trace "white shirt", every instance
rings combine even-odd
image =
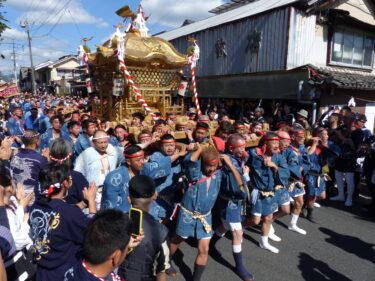
[[[32,244],[32,241],[29,235],[30,227],[27,220],[24,221],[24,216],[25,212],[22,206],[20,206],[16,198],[13,195],[10,199],[11,203],[12,202],[11,206],[7,207],[6,212],[7,210],[7,215],[10,227],[10,231],[14,239],[17,251],[21,250],[25,247],[29,248]]]

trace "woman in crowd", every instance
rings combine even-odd
[[[72,179],[72,184],[71,188],[69,188],[67,196],[65,197],[65,201],[70,204],[83,203],[84,198],[83,195],[83,188],[89,186],[89,184],[85,177],[79,172],[73,170],[73,161],[72,159],[73,155],[72,148],[68,141],[61,139],[57,139],[52,143],[50,151],[50,162],[54,162],[68,167],[70,171],[70,175]]]
[[[57,163],[49,163],[40,173],[39,179],[40,183],[42,197],[37,200],[31,208],[29,221],[33,243],[34,256],[37,266],[36,280],[41,281],[64,280],[64,276],[67,270],[79,261],[81,253],[84,233],[90,219],[78,208],[67,203],[64,199],[72,185],[72,178],[70,175],[70,168],[66,165],[61,165]],[[83,190],[84,197],[88,203],[90,214],[96,213],[95,197],[96,195],[96,186],[93,184]]]

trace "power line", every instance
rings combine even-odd
[[[81,37],[82,39],[83,37],[83,36],[80,30],[78,25],[75,20],[69,9],[67,10],[71,16],[72,19],[77,30]]]
[[[52,35],[49,35],[49,37],[51,37],[55,39],[56,40],[63,42],[67,45],[75,49],[77,48],[77,46],[70,43],[61,39],[62,38],[58,38]],[[62,34],[59,32],[58,32],[58,33]]]
[[[33,8],[34,10],[38,10],[36,9],[39,8],[41,3],[46,1],[44,0],[40,0],[34,3],[36,4]],[[31,12],[31,7],[30,10]]]
[[[60,12],[56,14],[56,16],[60,13],[61,13],[61,14],[57,21],[56,22],[49,31],[46,35],[48,36],[50,34],[60,21],[62,17],[63,16],[65,11],[66,11],[66,7],[69,5],[72,0],[68,0],[68,1]],[[64,8],[65,9],[63,13],[62,14],[61,12]]]
[[[15,44],[13,45],[23,46],[23,44],[16,43],[10,42],[1,42],[0,40],[0,46],[3,45],[12,45]],[[14,39],[13,39],[11,40],[16,40]]]
[[[51,11],[51,12],[46,19],[42,22],[40,24],[35,30],[33,30],[34,33],[39,32],[37,31],[41,29],[41,28],[47,24],[50,19],[52,20],[53,19],[52,17],[56,14],[54,14],[57,8],[60,3],[61,2],[57,2],[56,4]],[[62,11],[60,10],[56,15],[56,17],[58,13]]]
[[[29,11],[30,11],[33,5],[35,0],[32,0],[30,4],[26,10],[26,11],[24,15],[23,20],[20,21],[25,21],[27,19]]]
[[[32,7],[34,3],[34,2],[34,0],[32,0],[32,2],[28,9],[27,10],[23,19],[23,23],[24,22],[28,21],[29,13],[30,12],[31,12],[33,8],[33,10],[37,10],[37,8],[39,8],[41,3],[43,3],[41,2],[46,0],[40,0],[36,2],[35,3],[36,5],[33,7]],[[30,23],[29,22],[29,27],[31,31],[33,30],[34,26],[34,22]],[[22,20],[21,21],[22,23]]]
[[[35,33],[48,23],[51,18],[51,20],[55,17],[65,8],[65,6],[71,2],[71,0],[68,0],[66,4],[64,6],[64,4],[59,8],[61,8],[55,15],[55,12],[58,6],[61,2],[57,1],[57,3],[54,7],[49,15],[39,26],[39,27],[34,30],[34,34]]]
[[[71,52],[73,51],[70,49],[56,49],[48,47],[37,47],[33,46],[34,49],[48,50],[53,51],[67,52]],[[72,52],[76,52],[76,50],[75,50]]]

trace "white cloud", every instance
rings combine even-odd
[[[195,20],[194,21],[203,19],[213,15],[207,11],[210,10],[225,3],[225,0],[191,0],[187,1],[181,0],[143,0],[142,5],[146,15],[151,15],[148,21],[151,24],[160,24],[166,26],[173,27],[177,27],[181,26],[185,19]]]
[[[80,0],[63,1],[59,0],[49,0],[31,1],[32,5],[30,5],[29,1],[21,0],[7,0],[7,5],[19,10],[21,13],[20,17],[16,20],[18,23],[25,20],[27,18],[29,22],[34,23],[37,25],[44,24],[48,25],[61,24],[94,24],[98,27],[106,27],[110,25],[101,18],[98,18],[90,14],[83,6]]]
[[[59,39],[47,38],[40,44],[34,44],[32,48],[33,56],[33,60],[34,66],[40,63],[50,60],[54,61],[61,57],[65,55],[73,54],[77,53],[76,49],[71,46],[68,41]],[[5,59],[0,59],[0,71],[4,74],[13,74],[13,65],[12,46],[8,44],[0,48],[0,53],[4,55]],[[23,48],[19,45],[16,46],[16,51],[17,75],[19,71],[19,67],[30,67],[29,50],[27,45],[25,41]]]
[[[20,30],[12,28],[11,29],[7,29],[3,32],[1,37],[5,40],[8,39],[23,40],[27,39],[27,36],[25,31]]]

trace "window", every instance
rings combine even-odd
[[[66,69],[58,68],[57,71],[57,75],[60,77],[65,76],[66,78],[68,77],[72,77],[72,70],[68,69]]]
[[[374,37],[366,34],[350,30],[343,29],[339,29],[335,31],[333,38],[332,47],[331,64],[343,65],[348,66],[363,68],[372,68],[373,55],[374,47]]]

